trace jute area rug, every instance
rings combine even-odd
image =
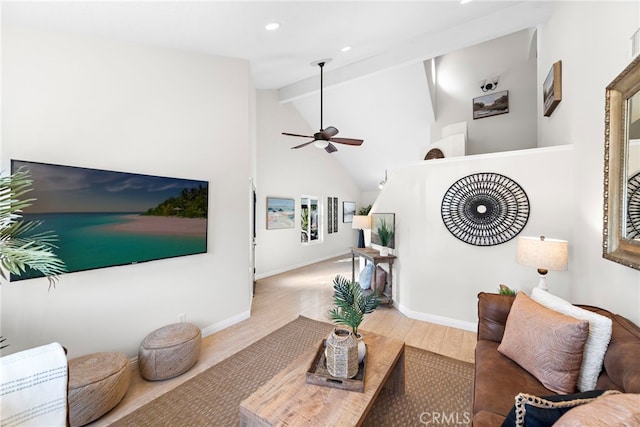
[[[316,346],[334,328],[331,324],[317,321],[300,316],[300,317],[179,386],[114,423],[115,426],[239,426],[239,403],[304,352]],[[470,426],[473,379],[473,365],[426,351],[407,346],[405,350],[405,395],[395,395],[386,390],[381,391],[365,421],[364,426]]]

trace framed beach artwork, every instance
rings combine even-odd
[[[352,223],[353,221],[353,217],[355,214],[356,209],[356,205],[355,202],[343,202],[343,223]]]
[[[295,224],[294,222],[295,216],[295,199],[274,197],[267,197],[267,221],[266,225],[268,230],[294,228]]]
[[[16,160],[12,160],[11,168],[14,173],[21,167],[30,171],[33,182],[33,190],[27,197],[36,199],[32,206],[25,209],[23,216],[25,221],[43,221],[36,231],[53,231],[58,237],[56,254],[64,261],[68,272],[74,272],[203,253],[207,253],[208,181],[156,176]],[[25,274],[10,280],[21,280],[40,276],[35,271],[29,271]]]
[[[509,100],[508,91],[505,91],[484,95],[473,99],[473,119],[479,119],[507,113],[509,112]]]
[[[562,99],[562,86],[561,82],[562,66],[561,61],[557,61],[552,66],[543,84],[543,110],[544,116],[550,116]]]

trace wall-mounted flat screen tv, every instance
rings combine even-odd
[[[43,224],[34,231],[53,230],[58,236],[56,254],[64,261],[68,272],[73,272],[196,254],[207,253],[208,182],[204,181],[137,174],[17,160],[12,160],[11,168],[13,173],[22,167],[30,171],[34,189],[23,197],[35,198],[33,205],[25,209],[23,215],[24,220],[42,220]],[[39,277],[39,273],[30,271],[18,277],[12,276],[11,280]]]

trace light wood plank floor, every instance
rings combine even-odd
[[[203,339],[201,355],[195,367],[177,378],[156,382],[149,382],[142,379],[134,369],[129,390],[117,407],[90,426],[107,426],[117,420],[254,342],[301,315],[314,319],[328,322],[327,313],[332,305],[332,281],[337,273],[351,278],[351,255],[346,255],[257,281],[250,318]],[[405,344],[473,363],[476,333],[407,318],[396,309],[383,306],[367,316],[361,325],[362,330],[404,339]]]

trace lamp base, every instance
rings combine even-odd
[[[359,233],[358,248],[364,248],[365,246],[364,232],[363,229],[359,229]]]
[[[548,270],[542,269],[538,269],[539,276],[540,278],[537,287],[545,291],[548,291],[548,288],[546,284],[546,275],[548,272]]]

